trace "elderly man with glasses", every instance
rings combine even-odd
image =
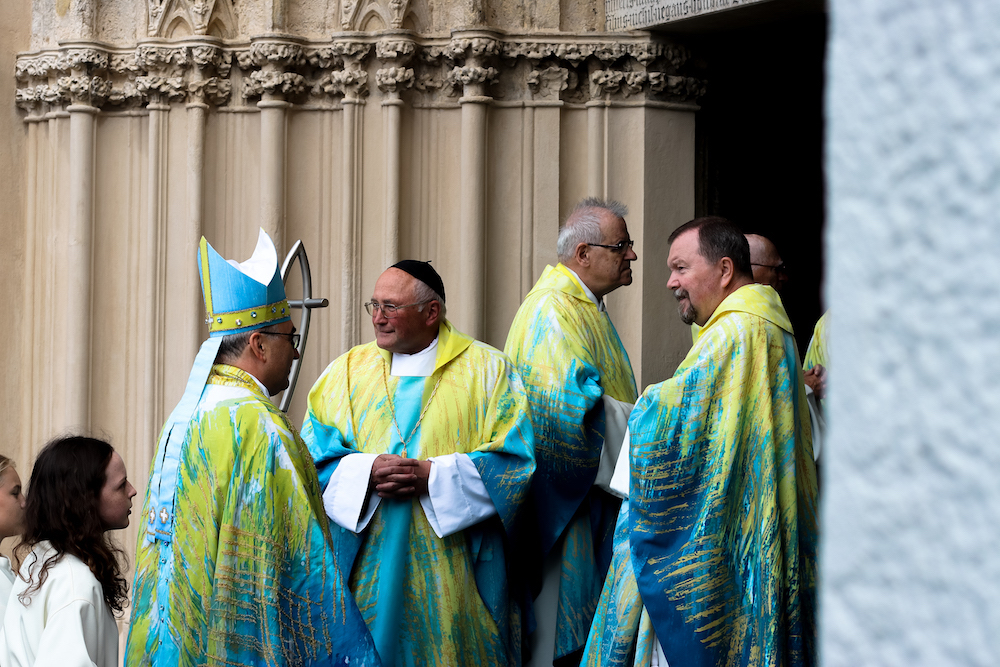
[[[606,310],[604,296],[632,282],[631,262],[638,260],[625,221],[628,209],[618,202],[589,198],[577,205],[560,230],[557,243],[559,264],[547,267],[518,310],[504,349],[523,377],[529,395],[538,469],[532,483],[530,518],[537,522],[539,544],[525,556],[535,590],[542,581],[535,608],[538,625],[532,645],[532,665],[572,665],[578,663],[610,562],[612,535],[620,501],[605,490],[623,438],[627,416],[637,396],[635,378],[627,353]]]
[[[750,259],[754,283],[770,285],[780,294],[788,280],[788,273],[786,264],[782,259],[774,243],[766,237],[756,234],[745,234],[750,250]]]
[[[535,467],[531,426],[527,414],[527,399],[518,373],[502,353],[457,331],[445,317],[445,290],[441,278],[429,263],[404,259],[379,277],[366,310],[371,314],[376,341],[355,347],[332,362],[310,391],[303,435],[319,469],[326,511],[335,524],[350,588],[372,633],[382,665],[520,665],[520,614],[507,583],[510,535]]]

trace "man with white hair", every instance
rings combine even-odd
[[[531,665],[577,665],[611,558],[611,539],[620,501],[600,487],[608,482],[624,435],[625,421],[638,394],[629,357],[605,308],[604,298],[611,292],[632,282],[631,262],[638,260],[625,221],[628,209],[621,203],[588,197],[575,208],[561,228],[557,244],[559,264],[547,267],[516,313],[504,350],[522,374],[529,397],[538,466],[532,485],[532,501],[528,511],[538,523],[541,553],[526,555],[535,586],[544,568],[545,576],[536,607],[538,625]]]

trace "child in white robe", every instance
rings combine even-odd
[[[0,542],[9,537],[20,535],[23,530],[25,511],[25,497],[22,491],[21,481],[13,461],[6,456],[0,455]],[[0,554],[0,624],[2,622],[15,576],[7,557]]]
[[[112,543],[105,531],[127,528],[135,488],[129,483],[123,461],[108,443],[90,438],[71,436],[50,442],[37,457],[29,484],[23,540],[14,551],[20,567],[12,588],[0,638],[0,666],[21,667],[40,665],[118,667],[118,634],[114,614],[121,612],[127,604],[127,583],[123,575],[122,550]]]

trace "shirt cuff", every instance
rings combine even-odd
[[[358,534],[366,528],[379,504],[380,498],[376,493],[372,493],[368,505],[364,506],[376,454],[354,453],[342,457],[332,475],[323,495],[324,508],[329,518],[339,526]]]
[[[628,499],[629,494],[630,472],[630,433],[628,428],[626,427],[624,438],[612,478],[608,490],[615,495],[624,499]]]
[[[429,458],[432,463],[428,483],[428,494],[420,496],[420,503],[428,521],[438,537],[443,538],[476,524],[498,513],[475,465],[467,454],[454,453],[448,455]]]

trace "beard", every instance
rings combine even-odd
[[[693,305],[690,300],[688,292],[682,288],[679,288],[674,291],[675,298],[679,301],[678,306],[678,313],[682,320],[686,325],[690,325],[696,321],[697,314]],[[681,299],[687,299],[687,306],[680,302]]]

